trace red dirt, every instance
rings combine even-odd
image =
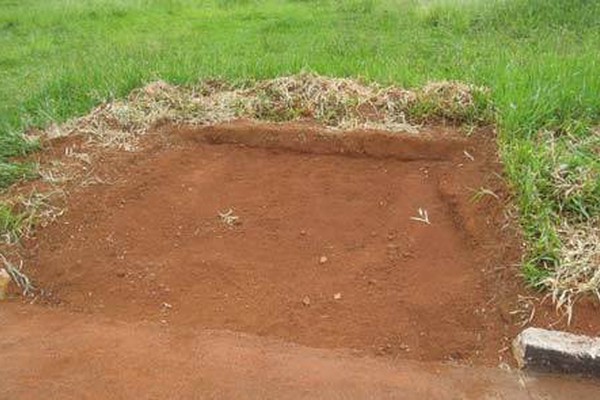
[[[87,187],[70,183],[67,214],[43,229],[21,248],[28,274],[44,292],[35,306],[5,305],[0,310],[0,398],[38,398],[46,393],[57,398],[106,398],[105,387],[111,386],[110,398],[131,398],[133,393],[155,398],[196,396],[297,398],[346,394],[348,398],[380,397],[431,398],[481,398],[497,392],[509,398],[529,398],[545,391],[559,398],[593,398],[594,386],[547,378],[524,391],[515,376],[486,368],[463,369],[429,362],[449,361],[486,366],[512,361],[508,345],[531,310],[518,313],[518,296],[527,293],[518,274],[521,249],[515,223],[506,211],[508,195],[500,175],[493,134],[483,129],[467,138],[449,128],[432,128],[417,136],[373,132],[329,133],[308,125],[259,125],[239,122],[217,127],[161,127],[161,133],[148,136],[140,153],[100,152],[94,155],[94,173],[109,183]],[[600,328],[596,305],[580,302],[571,331],[595,334]],[[49,142],[41,158],[55,159],[68,147],[82,145],[79,137]],[[547,327],[558,320],[550,304],[536,306],[532,326]],[[226,226],[217,215],[231,208],[240,218],[240,225]],[[419,207],[427,211],[431,224],[415,221]],[[475,193],[483,187],[493,192],[475,201]]]
[[[357,357],[345,351],[313,349],[276,340],[229,332],[198,329],[173,331],[171,327],[153,323],[123,323],[108,320],[98,316],[10,304],[0,308],[0,399],[233,399],[429,399],[455,399],[474,400],[487,399],[536,400],[540,399],[595,400],[600,389],[596,383],[560,378],[524,376],[496,369],[434,364],[384,358]]]
[[[366,353],[423,360],[457,360],[494,365],[511,357],[504,350],[518,329],[511,321],[516,298],[515,285],[498,285],[498,280],[514,279],[514,266],[519,260],[519,246],[502,210],[505,191],[499,178],[492,136],[482,132],[468,140],[442,130],[431,130],[418,138],[372,132],[333,135],[299,126],[273,127],[236,124],[217,128],[169,130],[167,144],[133,156],[109,159],[105,180],[117,183],[72,191],[67,216],[40,232],[36,240],[28,244],[27,266],[39,285],[53,294],[51,300],[69,309],[108,316],[121,321],[155,321],[176,328],[226,329],[282,339],[318,348],[351,348]],[[226,227],[216,214],[232,207],[242,224]],[[474,190],[483,187],[493,190],[501,199],[488,196],[473,202]],[[412,220],[420,207],[427,211],[432,225]]]

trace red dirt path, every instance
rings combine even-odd
[[[561,399],[596,400],[600,387],[593,382],[547,377],[526,377],[496,369],[453,366],[383,358],[356,357],[345,351],[313,349],[280,341],[224,331],[190,330],[174,332],[172,328],[154,323],[123,323],[107,320],[101,317],[13,304],[0,308],[0,323],[3,328],[0,337],[0,399],[36,400],[41,399],[112,399],[312,399],[390,399],[423,400],[453,399],[470,400],[493,399],[522,400]]]

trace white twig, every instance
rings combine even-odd
[[[427,211],[421,208],[419,208],[418,211],[419,216],[415,217],[411,217],[410,219],[416,221],[425,223],[429,225],[431,224],[429,220],[428,214]]]

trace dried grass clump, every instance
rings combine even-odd
[[[541,144],[546,148],[550,161],[548,165],[554,166],[550,173],[550,178],[552,191],[551,196],[558,207],[556,211],[574,221],[584,221],[600,215],[600,132],[592,128],[584,137],[568,135],[559,135],[554,132],[545,132],[541,134],[545,139]]]
[[[91,144],[95,144],[105,147],[117,148],[127,151],[133,151],[136,147],[138,137],[143,136],[158,120],[173,118],[177,112],[189,111],[189,96],[187,92],[160,81],[150,84],[144,88],[133,91],[127,99],[102,104],[87,115],[70,121],[60,126],[53,126],[48,132],[48,136],[53,137],[68,136],[78,134],[84,135]]]
[[[475,122],[491,122],[493,110],[489,101],[489,91],[487,88],[454,81],[442,81],[440,82],[433,82],[426,85],[417,93],[417,97],[414,104],[416,108],[421,108],[425,107],[424,114],[425,118],[430,115],[456,122],[462,122],[466,121]]]
[[[65,210],[61,205],[64,201],[65,194],[60,189],[42,193],[34,190],[27,195],[19,195],[7,202],[4,202],[4,207],[10,211],[10,217],[13,221],[12,225],[3,231],[0,237],[0,244],[11,245],[16,243],[22,238],[31,236],[36,226],[46,226],[51,223],[64,214]]]
[[[559,256],[560,264],[556,267],[551,276],[545,279],[542,283],[550,289],[557,308],[565,307],[570,321],[572,317],[573,307],[578,298],[587,294],[594,294],[600,301],[600,220],[585,222],[587,223],[571,224],[564,222],[559,229],[559,233],[562,243]]]
[[[393,129],[400,123],[403,128],[407,125],[405,114],[409,104],[415,97],[412,92],[396,88],[383,89],[376,84],[364,85],[352,79],[328,78],[310,74],[304,74],[296,76],[286,77],[260,82],[254,87],[243,92],[248,101],[244,103],[244,114],[259,120],[288,121],[303,118],[311,118],[327,126],[345,129],[359,128],[366,123],[379,124],[382,128]]]
[[[569,213],[577,213],[583,218],[588,218],[600,209],[600,177],[599,170],[591,165],[580,165],[558,164],[552,174],[552,179],[554,186],[554,196],[564,212]],[[597,203],[590,200],[597,200]]]
[[[473,116],[477,115],[482,102],[487,101],[488,89],[454,82],[445,82],[431,83],[416,91],[412,91],[392,86],[384,87],[374,84],[365,85],[355,80],[323,77],[311,74],[302,74],[296,76],[286,77],[260,82],[253,88],[248,89],[244,94],[247,99],[245,113],[254,118],[275,121],[286,121],[302,118],[311,118],[329,127],[348,129],[371,127],[387,130],[415,130],[411,124],[417,124],[429,119],[444,119],[459,123],[470,122]]]
[[[158,122],[186,123],[207,125],[220,123],[242,118],[279,122],[303,119],[312,119],[328,127],[341,129],[374,128],[387,130],[417,132],[415,125],[431,118],[450,120],[454,122],[473,122],[473,116],[478,115],[480,103],[477,99],[487,93],[485,89],[453,82],[432,83],[417,91],[411,91],[396,87],[384,87],[374,84],[364,84],[352,79],[329,78],[307,73],[257,82],[246,87],[236,88],[220,81],[206,81],[194,87],[174,86],[161,81],[155,82],[132,92],[127,99],[100,105],[88,115],[50,129],[47,134],[51,137],[84,134],[91,143],[130,151],[135,150],[139,138],[148,132]]]
[[[570,322],[575,302],[582,296],[592,294],[600,298],[600,156],[600,132],[592,128],[589,132],[577,134],[566,131],[550,131],[546,130],[539,132],[539,151],[537,156],[545,159],[544,165],[549,166],[542,170],[543,185],[539,185],[540,189],[539,195],[552,205],[554,218],[553,224],[559,242],[552,267],[548,272],[548,276],[540,281],[540,285],[549,289],[557,308],[566,310]]]

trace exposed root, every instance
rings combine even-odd
[[[35,293],[36,289],[27,275],[22,272],[23,264],[21,260],[19,267],[17,267],[7,260],[3,254],[0,254],[0,261],[2,261],[3,266],[10,276],[12,281],[21,289],[24,296],[29,296]]]

